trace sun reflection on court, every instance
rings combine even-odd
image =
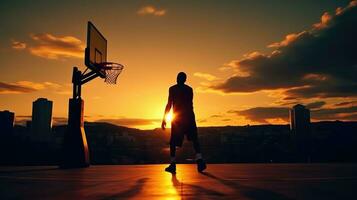
[[[178,180],[176,179],[177,178],[173,179],[173,175],[169,173],[165,173],[160,176],[161,181],[160,179],[160,184],[164,187],[162,188],[165,192],[163,193],[165,193],[164,197],[163,197],[159,199],[172,200],[177,200],[181,199],[180,195],[178,191],[179,186],[177,186],[177,182],[173,181],[174,180]]]

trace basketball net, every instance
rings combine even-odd
[[[116,63],[101,63],[102,67],[105,73],[105,82],[108,84],[116,84],[117,80],[117,79],[119,75],[122,71],[124,67],[123,65]]]

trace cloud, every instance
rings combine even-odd
[[[197,119],[197,122],[201,123],[205,123],[209,121],[206,119]]]
[[[195,74],[194,72],[194,76],[205,79],[205,80],[209,81],[213,81],[219,79],[215,76],[207,73],[196,72]]]
[[[311,111],[311,116],[313,119],[320,120],[357,120],[357,106],[347,106],[349,107],[334,108],[330,108],[315,110]]]
[[[31,39],[36,43],[28,48],[31,54],[41,57],[49,59],[54,59],[74,57],[77,58],[82,58],[84,50],[84,45],[82,41],[75,37],[71,36],[55,36],[51,34],[48,33],[38,34],[31,35]]]
[[[19,81],[15,83],[17,84],[17,85],[25,87],[34,89],[35,90],[41,90],[45,89],[48,83],[49,83],[51,82],[38,83],[30,81]]]
[[[239,110],[227,111],[230,113],[234,113],[247,119],[253,122],[262,123],[268,123],[273,120],[282,121],[288,124],[289,120],[289,107],[255,107],[249,109],[243,110]],[[324,105],[325,102],[315,102],[310,104],[310,107],[315,107],[311,112],[311,116],[312,120],[357,120],[357,106],[352,106],[337,108],[330,108],[316,109],[322,107],[322,103]]]
[[[281,90],[285,100],[317,98],[344,97],[350,97],[357,96],[357,80],[355,77],[357,73],[357,58],[356,54],[357,50],[357,1],[354,1],[344,8],[340,8],[336,14],[328,14],[324,13],[319,23],[314,25],[310,30],[289,34],[282,41],[274,43],[268,46],[276,49],[271,53],[266,55],[257,53],[245,55],[242,59],[233,62],[235,70],[241,72],[233,74],[232,76],[221,82],[208,86],[210,89],[227,93],[250,93],[260,91],[266,91]]]
[[[306,105],[307,108],[312,109],[316,109],[320,108],[326,104],[326,102],[322,101],[316,101],[318,102],[313,102]]]
[[[29,93],[37,91],[41,89],[43,89],[43,85],[28,81],[18,81],[20,82],[12,83],[8,83],[0,82],[0,94],[14,94],[25,93]]]
[[[216,114],[215,115],[211,115],[210,118],[219,118],[224,117],[224,115],[220,115]]]
[[[281,42],[276,42],[269,45],[267,46],[270,48],[277,48],[287,46],[291,43],[298,39],[300,37],[304,34],[306,34],[306,32],[305,31],[298,33],[294,33],[286,35],[284,40],[280,41]]]
[[[75,37],[71,36],[55,36],[49,33],[43,33],[41,34],[34,34],[30,35],[31,42],[27,43],[14,40],[13,39],[11,44],[13,49],[20,50],[27,50],[33,55],[49,59],[72,58],[83,58],[84,54],[84,49],[85,47],[82,41]]]
[[[139,9],[137,12],[138,15],[148,15],[159,16],[163,16],[168,12],[164,9],[159,9],[149,5],[150,6],[145,6]]]
[[[107,118],[108,119],[100,119],[95,121],[100,122],[106,122],[111,123],[116,125],[125,126],[133,127],[134,126],[139,126],[152,125],[157,123],[161,121],[158,119],[150,119],[132,118],[115,118],[111,119]]]
[[[319,29],[327,27],[329,23],[332,19],[332,16],[327,12],[326,12],[321,16],[321,20],[320,22],[313,25],[313,27]]]
[[[357,101],[346,101],[348,102],[344,102],[336,103],[335,106],[346,106],[357,105]]]
[[[0,94],[18,94],[35,92],[40,90],[49,89],[56,91],[60,91],[63,87],[62,85],[50,82],[46,82],[38,83],[30,81],[17,81],[19,82],[11,83],[0,82]]]
[[[23,42],[12,40],[11,48],[12,47],[14,49],[18,50],[22,50],[26,48],[27,46],[27,44]]]
[[[269,123],[268,120],[275,119],[280,119],[284,121],[288,121],[289,113],[289,109],[285,107],[254,107],[256,108],[252,108],[243,110],[237,110],[227,111],[230,113],[234,113],[238,115],[238,116],[242,116],[247,119],[253,122],[264,123]]]

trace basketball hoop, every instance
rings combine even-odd
[[[105,62],[100,64],[101,68],[101,70],[103,70],[105,74],[105,82],[109,84],[116,84],[117,79],[119,75],[122,71],[124,67],[124,66],[118,63],[109,62]]]
[[[88,145],[85,132],[84,121],[84,115],[83,111],[84,107],[84,102],[81,97],[82,85],[98,77],[105,79],[105,82],[109,84],[116,84],[117,79],[124,67],[124,66],[118,63],[107,62],[107,40],[91,22],[88,22],[87,31],[87,46],[84,53],[84,62],[87,68],[83,73],[76,67],[73,67],[72,79],[73,89],[73,96],[69,101],[68,124],[66,133],[63,140],[63,155],[60,166],[63,168],[68,168],[87,167],[90,165]]]

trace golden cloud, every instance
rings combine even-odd
[[[316,23],[312,26],[317,29],[321,29],[327,27],[328,23],[331,21],[332,17],[328,12],[325,12],[321,17],[321,21],[318,23]],[[338,14],[338,11],[336,11],[336,14]],[[341,10],[340,12],[342,12]]]
[[[291,43],[297,40],[297,39],[308,32],[305,31],[303,31],[299,33],[292,33],[285,36],[285,39],[279,42],[278,42],[273,43],[267,46],[270,48],[277,48],[287,46]],[[316,23],[315,25],[317,26]]]
[[[150,15],[159,16],[163,16],[165,15],[167,11],[164,9],[160,9],[156,8],[153,6],[145,6],[141,8],[137,11],[138,16],[139,15]]]
[[[66,36],[62,37],[53,35],[48,33],[38,34],[31,35],[31,38],[37,43],[30,47],[29,48],[30,53],[37,56],[49,59],[54,59],[74,57],[75,58],[83,58],[84,45],[81,40],[75,37],[71,36]]]
[[[25,49],[27,47],[26,43],[18,41],[12,40],[12,44],[11,45],[13,49],[20,50]]]
[[[39,90],[35,88],[25,84],[23,83],[25,82],[9,83],[0,82],[0,94],[13,94],[28,93],[33,92]]]
[[[210,81],[214,81],[218,79],[216,76],[206,73],[197,72],[193,74],[195,75],[194,76],[205,79],[206,80]]]
[[[46,82],[38,83],[30,81],[18,81],[14,83],[10,83],[0,82],[0,94],[18,94],[29,93],[38,91],[46,89],[50,89],[55,91],[55,92],[64,90],[62,89],[65,87],[59,84],[50,82]]]

